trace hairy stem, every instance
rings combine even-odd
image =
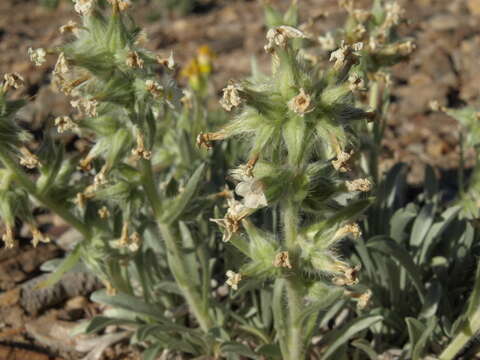
[[[301,324],[299,323],[302,305],[302,299],[301,290],[299,286],[298,281],[295,276],[286,279],[286,287],[289,316],[288,337],[288,343],[286,347],[288,353],[283,355],[286,360],[300,360],[304,358],[302,333],[301,328]],[[291,202],[287,202],[282,209],[282,214],[285,237],[285,245],[290,254],[296,253],[297,247],[298,208]]]
[[[35,184],[28,176],[25,172],[16,162],[11,156],[8,150],[1,146],[0,147],[0,160],[6,168],[8,168],[12,173],[15,180],[32,196],[44,206],[52,211],[62,218],[66,222],[76,229],[86,238],[90,238],[90,230],[83,222],[71,213],[68,209],[51,198],[39,192]]]
[[[185,263],[185,258],[176,240],[177,237],[173,227],[160,221],[161,214],[160,199],[154,181],[150,160],[142,160],[141,166],[142,170],[142,182],[146,193],[154,212],[158,227],[166,246],[169,266],[175,279],[193,314],[197,320],[202,330],[206,332],[213,326],[213,321],[208,312],[208,305],[202,297],[201,293],[195,287],[191,285],[191,279],[187,271],[188,268]]]

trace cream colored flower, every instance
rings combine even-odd
[[[399,24],[399,23],[403,16],[405,12],[406,11],[402,8],[400,6],[396,1],[392,2],[389,2],[385,4],[386,15],[384,23],[381,27],[389,28],[395,25]]]
[[[6,90],[9,88],[13,88],[17,89],[23,86],[24,86],[24,79],[19,73],[15,72],[13,73],[6,73],[4,76],[4,89]]]
[[[36,65],[34,66],[41,66],[46,60],[46,51],[42,48],[35,49],[35,50],[30,47],[27,51],[31,61]]]
[[[357,309],[362,310],[367,307],[370,301],[372,294],[372,292],[369,288],[368,290],[361,294],[358,298],[357,305]]]
[[[126,65],[132,68],[143,68],[144,64],[144,62],[136,51],[131,51],[127,54]]]
[[[71,20],[69,20],[67,24],[63,25],[59,28],[60,33],[62,34],[67,33],[72,33],[76,35],[78,33],[79,29],[77,23]]]
[[[288,102],[288,106],[290,110],[301,116],[314,110],[311,102],[311,98],[309,94],[305,93],[305,89],[301,88],[299,94],[294,97]]]
[[[355,179],[357,180],[350,181],[346,181],[346,186],[348,190],[348,191],[352,192],[356,191],[367,192],[371,190],[372,186],[370,180],[366,179]]]
[[[332,281],[335,285],[340,286],[352,286],[358,284],[359,279],[358,278],[358,273],[361,268],[361,265],[356,265],[355,267],[351,267],[346,264],[342,262],[338,262],[337,266],[338,270],[341,274],[333,278]]]
[[[79,14],[83,16],[91,15],[89,14],[93,11],[94,0],[73,0],[75,5],[74,6],[74,10]]]
[[[244,199],[243,205],[248,208],[253,209],[264,207],[268,205],[267,199],[264,192],[264,184],[253,176],[251,167],[247,165],[242,165],[236,169],[232,170],[230,173],[233,179],[239,181],[235,188],[235,193],[238,195],[243,197]]]
[[[273,266],[276,267],[283,267],[287,268],[292,269],[292,266],[289,260],[289,255],[288,251],[281,251],[280,253],[276,254],[275,258],[273,262]]]
[[[226,85],[228,86],[223,89],[223,96],[221,100],[220,101],[221,106],[227,111],[231,111],[233,107],[237,107],[241,104],[242,100],[242,99],[239,92],[244,89],[240,86],[241,85],[230,83],[232,84]]]
[[[147,91],[151,93],[154,97],[158,97],[162,96],[164,92],[164,88],[162,85],[155,81],[148,79],[145,83]]]
[[[229,241],[234,234],[238,232],[240,225],[241,220],[245,218],[252,213],[252,209],[249,208],[240,202],[232,198],[227,198],[228,208],[227,212],[223,218],[219,219],[215,219],[211,218],[210,221],[214,222],[221,227],[225,229],[222,239],[225,242]]]
[[[30,169],[33,169],[40,165],[40,161],[36,155],[31,153],[26,147],[23,147],[19,149],[22,155],[20,159],[20,164]]]
[[[161,57],[159,54],[156,58],[156,59],[159,64],[164,66],[168,69],[172,71],[175,69],[175,63],[173,55],[173,51],[172,49],[168,58]]]
[[[135,252],[138,251],[142,243],[142,240],[139,233],[138,232],[134,232],[129,238],[129,242],[127,246],[128,248],[131,252]]]
[[[349,87],[351,91],[362,91],[366,90],[364,79],[361,77],[356,73],[351,73],[348,78],[348,82],[350,83]]]
[[[66,131],[73,130],[77,130],[79,129],[77,124],[68,116],[63,116],[55,118],[54,123],[57,128],[58,133],[62,133]]]
[[[226,283],[229,286],[234,290],[236,290],[238,289],[238,285],[242,278],[241,274],[240,273],[236,273],[230,270],[229,269],[226,273],[227,278]]]
[[[53,71],[54,74],[65,74],[69,72],[69,68],[65,56],[63,52],[61,52],[58,58]]]
[[[332,165],[335,169],[336,170],[340,172],[346,172],[350,170],[348,163],[352,155],[352,153],[347,153],[343,151],[339,151],[337,154],[337,159],[332,161]]]
[[[350,50],[348,46],[344,44],[342,44],[339,48],[331,53],[329,61],[334,62],[334,68],[337,69],[341,69],[346,63],[346,59],[348,54]]]
[[[70,103],[72,107],[77,109],[81,114],[83,114],[87,115],[91,117],[95,117],[98,115],[97,110],[98,103],[97,101],[92,99],[78,98],[79,99],[71,100]]]
[[[336,239],[342,238],[350,234],[351,234],[354,239],[358,239],[362,234],[359,225],[356,223],[352,223],[343,226],[335,232],[334,237]]]
[[[286,47],[287,41],[288,39],[301,38],[307,38],[306,34],[300,30],[290,26],[283,25],[268,30],[266,37],[267,39],[267,43],[264,48],[266,52],[272,52],[275,45],[283,48]]]

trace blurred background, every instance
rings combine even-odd
[[[412,185],[419,184],[423,179],[425,163],[446,172],[459,166],[458,123],[441,112],[432,112],[429,107],[429,101],[438,100],[441,105],[456,108],[469,104],[478,107],[480,91],[480,0],[399,0],[400,4],[406,9],[408,24],[402,25],[401,32],[415,39],[417,47],[409,61],[396,65],[393,69],[392,105],[388,117],[388,127],[385,138],[382,166],[386,170],[395,162],[402,161],[410,165],[409,181]],[[172,49],[179,68],[177,76],[180,82],[187,82],[181,72],[202,46],[207,45],[215,55],[212,88],[218,95],[229,79],[240,79],[249,76],[252,56],[256,58],[261,69],[268,69],[269,56],[263,50],[266,30],[262,3],[258,0],[133,0],[132,14],[138,24],[143,26],[147,35],[146,48],[168,57]],[[70,0],[0,0],[0,74],[7,72],[18,72],[24,76],[27,86],[18,90],[15,96],[28,96],[32,101],[20,112],[20,120],[35,133],[47,120],[65,114],[69,107],[67,97],[50,90],[50,75],[55,59],[51,56],[48,63],[38,69],[28,60],[27,48],[51,48],[63,41],[58,30],[60,26],[77,17]],[[0,295],[0,359],[6,359],[17,351],[17,359],[26,358],[37,360],[51,359],[47,353],[39,351],[35,344],[41,343],[53,346],[68,346],[42,337],[42,329],[49,323],[43,318],[41,323],[36,323],[35,310],[27,315],[19,306],[14,291],[18,285],[36,276],[40,263],[57,256],[61,250],[53,243],[35,250],[15,249],[0,252],[0,292],[5,292]],[[344,12],[339,9],[337,0],[299,0],[301,22],[310,33],[319,36],[343,23]],[[86,315],[78,312],[97,311],[81,294],[70,297],[62,310],[66,318]],[[112,349],[103,356],[113,359],[135,359],[137,355],[124,349]],[[290,2],[285,0],[270,0],[281,8],[286,8]],[[50,230],[55,236],[66,230],[54,226]],[[359,0],[355,3],[368,5],[369,1]],[[11,341],[24,345],[12,348]],[[28,323],[28,333],[21,331]],[[43,222],[56,221],[49,218]]]

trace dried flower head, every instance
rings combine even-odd
[[[134,149],[132,149],[132,153],[135,157],[138,160],[142,158],[148,161],[151,157],[151,151],[145,149],[144,142],[144,137],[142,133],[138,132],[137,131],[136,139],[137,143],[137,147]]]
[[[69,72],[69,68],[65,56],[63,52],[61,52],[58,58],[53,71],[54,74],[65,74]]]
[[[4,76],[4,83],[3,88],[4,86],[4,91],[8,90],[8,88],[12,88],[17,89],[23,86],[24,84],[24,79],[19,73],[15,72],[13,73],[6,73]]]
[[[348,163],[352,155],[352,151],[351,153],[347,153],[343,151],[339,151],[337,154],[337,158],[336,160],[332,160],[332,165],[335,169],[336,170],[340,172],[346,172],[350,170]]]
[[[334,237],[336,239],[342,238],[346,236],[351,234],[354,239],[358,239],[362,234],[359,225],[356,223],[352,223],[343,226],[335,232]]]
[[[358,273],[361,268],[361,265],[357,265],[354,267],[350,267],[346,264],[342,262],[338,262],[337,268],[341,275],[335,276],[332,280],[333,284],[340,286],[349,286],[356,285],[359,281],[358,277]]]
[[[42,48],[35,49],[35,50],[30,47],[27,51],[31,61],[36,65],[34,66],[41,66],[46,60],[46,51]]]
[[[83,171],[85,172],[89,172],[92,168],[92,164],[91,164],[94,159],[94,157],[90,155],[87,156],[79,161],[78,168]]]
[[[37,156],[31,153],[26,147],[19,148],[22,155],[20,159],[20,164],[30,169],[33,169],[40,165],[40,162]]]
[[[240,225],[241,220],[245,218],[252,213],[252,209],[247,207],[240,202],[232,198],[227,199],[228,209],[223,219],[210,219],[210,221],[214,222],[221,227],[225,229],[222,239],[225,242],[229,241],[234,234],[238,232]]]
[[[72,33],[76,35],[78,33],[79,29],[77,23],[71,20],[69,20],[67,24],[63,25],[59,28],[60,33],[62,34],[67,33]]]
[[[408,40],[397,45],[397,51],[399,55],[403,56],[407,56],[411,54],[416,48],[416,44],[411,40]]]
[[[131,234],[129,238],[128,249],[132,252],[134,252],[138,251],[142,243],[142,240],[139,233],[137,232],[135,232]]]
[[[348,46],[344,44],[342,44],[339,48],[331,53],[329,61],[334,62],[334,68],[338,70],[339,69],[343,68],[346,63],[346,59],[348,54],[350,50]]]
[[[16,241],[13,235],[13,231],[11,226],[7,225],[5,225],[5,232],[2,236],[2,240],[4,241],[6,249],[11,248],[12,248],[16,245]]]
[[[117,295],[117,291],[115,287],[108,281],[104,281],[104,284],[106,288],[106,294],[109,296],[113,296]]]
[[[145,83],[147,91],[151,93],[154,97],[159,97],[163,95],[164,93],[164,88],[162,85],[155,81],[148,79]]]
[[[268,30],[266,37],[267,39],[267,43],[264,48],[266,52],[270,53],[273,52],[274,46],[278,46],[282,48],[286,47],[288,39],[301,38],[307,38],[306,34],[300,30],[290,26],[283,25]]]
[[[73,130],[77,130],[79,129],[77,124],[68,116],[62,116],[55,118],[54,123],[57,128],[58,133],[62,133],[66,131]]]
[[[348,191],[352,192],[356,191],[367,192],[371,190],[372,186],[370,180],[366,179],[356,179],[352,181],[346,181],[346,186],[348,190]]]
[[[213,146],[211,142],[225,139],[226,135],[224,132],[220,131],[219,132],[211,133],[206,133],[200,132],[197,136],[196,141],[196,145],[199,147],[205,146],[208,149],[212,148]]]
[[[32,244],[35,248],[40,242],[44,243],[48,243],[51,241],[49,237],[44,235],[38,228],[33,225],[30,225],[30,229],[32,236]]]
[[[126,62],[127,66],[131,67],[132,68],[143,68],[144,64],[144,62],[136,51],[129,51],[127,55]]]
[[[357,309],[361,310],[365,309],[368,305],[370,301],[372,295],[372,291],[369,289],[368,290],[361,294],[358,298],[357,305]]]
[[[236,290],[238,289],[238,285],[242,278],[241,274],[239,273],[235,273],[234,271],[228,270],[226,273],[227,278],[226,283],[229,286],[233,289]]]
[[[106,206],[102,206],[98,211],[99,218],[100,217],[102,220],[106,219],[110,217],[110,213],[107,207]]]
[[[173,51],[172,49],[168,58],[161,57],[160,55],[157,55],[156,59],[159,64],[165,67],[169,70],[173,71],[175,68],[175,63],[173,55]]]
[[[98,190],[98,188],[107,184],[108,182],[107,177],[107,173],[109,169],[110,168],[106,165],[104,165],[99,172],[95,175],[93,183],[93,186],[94,190]]]
[[[303,116],[307,113],[313,111],[314,107],[313,107],[311,102],[311,98],[309,94],[305,93],[305,89],[301,88],[299,94],[294,97],[288,102],[288,106],[290,110],[301,116]]]
[[[98,115],[97,110],[98,102],[93,99],[80,98],[72,100],[71,99],[70,103],[72,107],[77,109],[80,113],[91,117],[95,117]]]
[[[276,267],[283,267],[287,268],[292,269],[292,266],[289,260],[289,255],[288,251],[281,251],[280,253],[276,254],[275,258],[273,262],[273,266]]]
[[[74,6],[74,10],[79,14],[82,16],[88,16],[92,12],[94,3],[94,0],[73,0],[75,5]]]
[[[239,84],[230,83],[228,86],[223,89],[223,96],[221,100],[220,101],[221,106],[227,111],[231,111],[233,107],[237,107],[241,104],[242,100],[240,93],[243,89]]]

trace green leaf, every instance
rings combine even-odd
[[[119,293],[114,296],[108,296],[105,290],[101,290],[94,292],[91,296],[91,300],[95,302],[101,303],[128,310],[140,315],[148,316],[156,319],[163,322],[169,322],[163,315],[162,309],[158,306],[152,304],[148,304],[144,302],[138,298],[134,296],[123,293]]]
[[[364,339],[357,339],[350,344],[361,350],[372,360],[376,360],[380,357],[378,355],[372,347],[369,342]]]
[[[203,172],[205,165],[201,164],[196,170],[192,176],[189,180],[183,192],[177,196],[168,209],[164,209],[161,221],[167,224],[171,224],[177,220],[190,202],[193,196],[197,189],[199,183],[202,178]]]
[[[259,357],[249,348],[243,344],[234,342],[226,342],[221,345],[221,352],[224,354],[232,353],[247,357],[247,358],[252,359],[259,359]]]
[[[427,341],[430,336],[436,325],[437,321],[435,317],[429,319],[426,326],[421,322],[414,318],[408,317],[405,320],[407,324],[408,334],[409,332],[410,344],[411,348],[410,351],[412,360],[421,360],[427,344]]]
[[[155,360],[157,359],[157,355],[165,348],[163,345],[164,344],[155,344],[146,349],[142,354],[143,360]]]
[[[421,246],[421,245],[429,230],[434,220],[434,216],[436,208],[435,204],[429,203],[422,208],[413,225],[412,231],[410,239],[410,245],[417,247]]]
[[[112,318],[104,316],[97,316],[90,320],[88,324],[88,325],[85,330],[86,333],[94,333],[99,331],[110,325],[133,324],[137,324],[134,321],[126,319],[122,319]]]
[[[407,251],[393,240],[385,236],[377,236],[370,239],[367,243],[367,247],[374,249],[387,255],[398,261],[405,269],[409,275],[419,295],[421,302],[424,303],[425,296],[425,292],[423,284],[421,278],[421,273],[415,264]]]
[[[81,242],[75,246],[72,252],[68,255],[58,267],[46,280],[39,283],[36,287],[36,289],[40,289],[52,286],[60,280],[65,273],[73,268],[78,262],[80,258],[81,254]]]
[[[340,329],[333,331],[327,335],[328,341],[324,344],[328,346],[327,350],[321,359],[328,359],[338,349],[358,333],[362,331],[367,329],[376,323],[382,320],[384,318],[378,315],[376,316],[363,316],[351,321],[345,325]]]
[[[274,344],[265,344],[256,349],[256,351],[259,355],[263,355],[264,356],[268,359],[277,359],[281,360],[282,356],[281,351],[278,345]]]

